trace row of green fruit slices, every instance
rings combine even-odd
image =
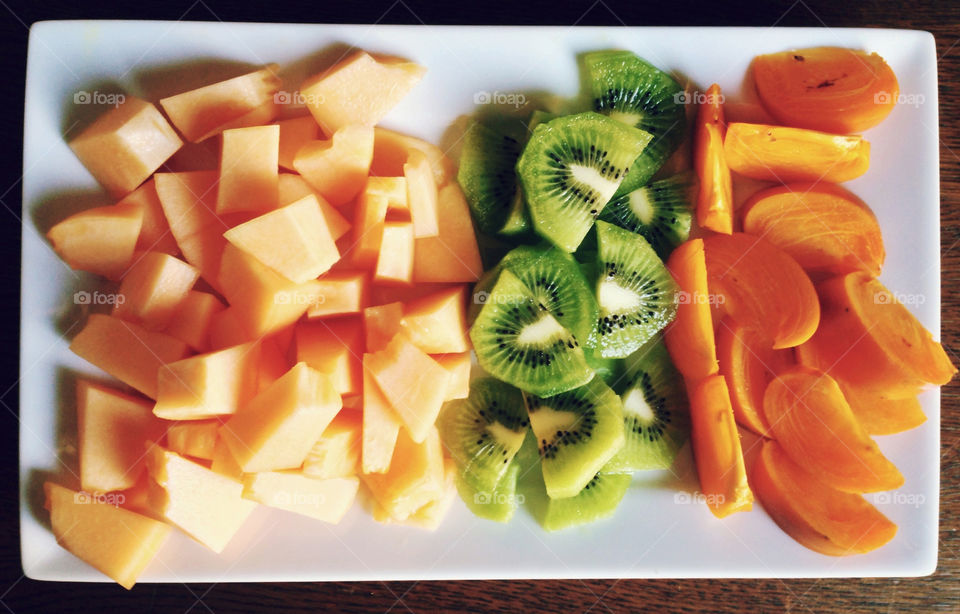
[[[669,468],[688,434],[685,391],[659,335],[676,314],[677,288],[662,260],[690,235],[693,182],[689,173],[650,182],[681,142],[685,125],[682,88],[668,75],[629,52],[601,51],[583,56],[592,110],[563,116],[535,111],[522,130],[505,120],[472,123],[465,135],[458,176],[479,230],[514,246],[477,284],[470,311],[471,337],[480,366],[491,376],[473,381],[469,398],[446,405],[438,422],[443,439],[459,469],[458,490],[469,508],[480,517],[506,522],[521,501],[549,531],[609,516],[627,493],[633,471]]]

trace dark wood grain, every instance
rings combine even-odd
[[[851,580],[527,581],[205,585],[140,585],[130,592],[110,585],[40,583],[20,578],[16,496],[16,367],[13,349],[17,334],[18,285],[19,229],[6,224],[0,251],[10,266],[0,273],[0,295],[6,316],[1,340],[9,344],[1,359],[0,413],[7,420],[0,477],[8,502],[0,507],[0,572],[0,602],[13,612],[86,611],[91,610],[152,612],[423,611],[631,611],[665,609],[686,612],[798,611],[891,612],[960,612],[960,537],[957,532],[960,503],[960,405],[956,381],[943,390],[942,412],[940,561],[936,574],[925,579]],[[954,3],[886,1],[856,2],[767,2],[758,7],[741,1],[692,3],[666,2],[655,8],[646,3],[528,1],[469,3],[326,3],[302,0],[270,3],[270,7],[237,8],[236,3],[139,1],[134,3],[20,2],[0,5],[0,44],[4,49],[1,126],[8,141],[18,142],[22,131],[22,89],[27,25],[40,19],[129,18],[259,21],[426,23],[649,25],[857,26],[922,29],[934,32],[939,56],[942,203],[943,341],[955,362],[959,364],[960,283],[960,105],[957,100],[960,70],[957,20],[960,10]],[[3,168],[0,204],[19,212],[18,167]]]

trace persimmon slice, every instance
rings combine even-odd
[[[903,483],[903,477],[899,471],[880,451],[876,444],[859,424],[837,383],[828,374],[802,366],[794,366],[780,372],[767,388],[763,402],[763,411],[774,437],[793,460],[817,475],[820,480],[836,489],[848,492],[875,492],[899,488]]]
[[[678,246],[670,255],[667,266],[679,286],[677,314],[673,322],[666,327],[664,335],[666,345],[674,364],[683,376],[692,381],[697,381],[718,372],[718,368],[704,250],[703,239],[692,239]]]
[[[696,121],[694,151],[694,167],[699,180],[699,187],[697,201],[697,221],[700,226],[720,233],[729,234],[733,231],[733,203],[731,175],[723,152],[723,141],[726,128],[723,107],[723,96],[718,84],[713,84],[708,88],[703,102],[699,107]]]
[[[823,554],[838,556],[864,553],[877,549],[891,540],[897,532],[897,526],[861,496],[836,490],[818,480],[791,459],[776,441],[765,441],[759,454],[751,469],[751,485],[760,503],[780,528],[803,546]]]
[[[914,396],[900,399],[892,398],[837,380],[846,400],[861,426],[869,435],[885,435],[894,434],[915,428],[927,420],[918,398]]]

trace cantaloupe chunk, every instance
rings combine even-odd
[[[280,167],[291,171],[295,170],[293,162],[298,151],[307,142],[319,139],[320,135],[319,126],[311,115],[301,117],[291,118],[275,122],[279,129],[279,152],[278,163]]]
[[[345,235],[351,229],[351,224],[343,214],[331,205],[316,192],[310,186],[303,178],[298,175],[283,172],[279,177],[278,207],[283,207],[310,195],[316,196],[323,216],[331,235],[335,240]]]
[[[437,529],[445,518],[457,496],[456,485],[456,478],[458,471],[454,462],[450,459],[444,459],[444,484],[442,493],[438,498],[428,502],[405,519],[399,520],[393,519],[383,507],[375,502],[373,510],[373,516],[376,521],[386,524],[396,524],[424,529],[432,531]]]
[[[47,236],[56,252],[72,269],[86,271],[104,276],[110,279],[119,279],[131,264],[142,226],[143,212],[139,207],[129,204],[119,204],[113,206],[92,208],[73,215],[58,223],[48,231]]]
[[[211,319],[209,333],[209,351],[221,350],[248,342],[256,338],[256,336],[248,332],[245,323],[241,322],[239,310],[231,306],[214,314]]]
[[[320,204],[315,196],[309,195],[302,199],[279,209],[269,212],[225,232],[224,237],[232,244],[295,283],[303,283],[317,277],[328,270],[340,257],[335,241],[320,210]]]
[[[388,214],[401,215],[409,217],[409,212],[407,186],[407,180],[404,176],[392,177],[369,176],[364,192],[386,197],[388,202]]]
[[[182,146],[182,142],[165,118],[153,104],[135,97],[127,96],[122,103],[104,114],[69,142],[69,146],[92,175],[114,196],[123,196],[131,192],[147,179]]]
[[[445,473],[442,445],[436,428],[431,426],[422,442],[418,443],[412,440],[405,429],[401,429],[396,443],[390,468],[386,473],[363,474],[361,478],[372,494],[376,501],[392,519],[399,520],[405,519],[428,503],[441,497],[444,489]]]
[[[179,131],[191,142],[199,142],[226,129],[253,126],[269,123],[278,111],[274,98],[282,83],[276,74],[277,66],[271,64],[259,70],[159,100],[160,105]]]
[[[341,408],[341,400],[328,377],[301,362],[244,406],[220,430],[220,436],[225,440],[237,462],[246,473],[299,468],[324,430]]]
[[[381,283],[396,283],[407,284],[411,283],[414,255],[414,231],[413,224],[409,222],[385,222],[383,229],[380,248],[374,273],[375,281]]]
[[[275,335],[262,340],[260,343],[260,349],[257,392],[259,393],[281,377],[293,366],[287,358],[285,354],[280,348],[279,341]]]
[[[360,481],[355,477],[341,477],[322,479],[310,477],[298,472],[260,472],[244,476],[244,496],[267,506],[307,516],[315,519],[334,524],[340,522],[355,500]]]
[[[225,306],[217,297],[212,294],[195,290],[190,290],[178,306],[173,316],[163,331],[168,334],[186,343],[194,350],[200,352],[207,351],[210,347],[209,332],[214,315],[224,310]]]
[[[322,289],[317,303],[311,305],[307,312],[308,318],[322,318],[326,317],[360,313],[366,303],[368,280],[367,274],[361,271],[346,271],[333,271],[324,275],[317,280]]]
[[[366,183],[373,152],[373,128],[359,125],[349,125],[338,129],[329,140],[317,140],[306,143],[298,151],[293,163],[296,170],[316,191],[334,206],[339,206],[351,200],[362,191]]]
[[[242,479],[243,471],[237,462],[224,439],[218,434],[211,462],[210,469],[216,473],[229,477],[238,481]]]
[[[159,421],[153,416],[149,402],[87,380],[78,380],[76,385],[78,428],[78,442],[81,488],[87,492],[101,493],[128,489],[136,483],[144,468],[142,460],[144,442],[159,437],[162,433]]]
[[[365,363],[384,395],[409,431],[414,441],[418,443],[423,442],[435,422],[445,398],[450,377],[449,373],[425,353],[414,345],[402,334],[398,334],[383,350],[370,354]]]
[[[136,245],[136,251],[157,251],[176,256],[181,252],[171,232],[156,190],[155,180],[151,178],[124,198],[117,205],[132,205],[142,210],[142,222],[139,236]]]
[[[164,520],[157,516],[150,503],[150,497],[151,489],[156,487],[147,473],[143,473],[134,485],[116,494],[117,503],[124,508],[162,522]],[[143,456],[143,445],[138,446],[140,456]]]
[[[459,186],[455,184],[450,184],[441,189],[438,196],[438,211],[439,231],[437,237],[418,237],[416,241],[413,278],[414,282],[475,282],[484,271],[469,208]]]
[[[470,352],[463,353],[430,355],[432,359],[447,370],[450,375],[445,401],[465,398],[469,397],[472,362]]]
[[[390,403],[384,396],[368,367],[370,355],[366,353],[363,357],[363,387],[361,465],[362,473],[384,473],[390,468],[391,462],[399,431],[402,427],[402,422]]]
[[[157,401],[153,411],[156,416],[169,420],[201,420],[218,416],[234,414],[257,393],[257,374],[260,348],[258,342],[250,342],[219,351],[199,355],[163,365],[158,372]]]
[[[354,214],[351,256],[351,260],[356,266],[373,268],[376,264],[381,246],[387,210],[389,201],[386,196],[365,193],[358,199]]]
[[[165,328],[187,296],[199,276],[199,270],[177,258],[161,252],[148,252],[139,257],[124,277],[119,289],[117,302],[112,314],[123,319],[139,323],[148,329],[161,330]]]
[[[91,314],[85,326],[69,345],[72,352],[151,398],[156,398],[158,372],[163,364],[180,360],[188,354],[188,348],[185,343],[167,334],[148,330],[136,324],[103,314]]]
[[[207,420],[180,422],[170,425],[167,430],[166,435],[167,448],[172,451],[184,456],[205,460],[213,460],[215,448],[218,436],[218,430],[222,423],[218,420]]]
[[[237,333],[244,340],[255,339],[284,328],[297,321],[310,306],[318,302],[321,290],[317,280],[311,280],[298,285],[229,243],[223,254],[218,281],[232,307],[220,314],[220,320],[234,318],[233,322],[227,322],[231,326],[236,325],[240,327]]]
[[[128,589],[132,587],[163,545],[171,530],[170,526],[129,510],[106,503],[91,501],[84,495],[47,481],[44,485],[46,501],[45,506],[50,512],[51,527],[58,544]]]
[[[407,185],[407,202],[416,238],[439,236],[438,190],[431,167],[425,154],[418,150],[412,150],[404,167],[404,174]]]
[[[267,125],[225,130],[222,134],[219,183],[216,204],[217,213],[226,213],[242,211],[264,212],[277,208],[278,196],[278,165],[280,128],[275,125]]]
[[[403,168],[412,150],[419,150],[426,156],[432,169],[436,185],[441,188],[446,185],[455,177],[457,170],[456,166],[436,145],[415,137],[403,134],[377,126],[375,130],[374,156],[371,165],[371,175],[387,177],[403,175]]]
[[[168,450],[154,445],[149,448],[146,459],[150,475],[158,487],[151,492],[151,503],[159,515],[216,553],[222,552],[244,523],[255,508],[257,504],[242,497],[243,485],[238,481],[218,473]]]
[[[329,377],[336,391],[341,395],[360,394],[362,387],[362,373],[361,358],[364,346],[364,335],[361,321],[353,316],[329,320],[300,322],[296,327],[294,334],[296,361],[303,362]]]
[[[373,127],[423,78],[426,69],[411,62],[392,60],[380,62],[365,52],[358,51],[338,64],[306,80],[301,86],[301,93],[305,99],[309,110],[323,130],[329,134],[347,125],[356,124]]]
[[[342,409],[326,429],[311,449],[302,467],[302,471],[305,475],[316,478],[331,478],[358,475],[360,471],[360,464],[362,440],[362,414],[354,410]]]
[[[404,313],[401,323],[401,330],[415,345],[425,352],[431,354],[460,353],[469,351],[470,345],[467,334],[466,313],[466,289],[463,285],[431,294],[407,303],[404,307]]]
[[[386,304],[373,306],[365,308],[363,312],[366,341],[366,352],[374,352],[384,349],[393,337],[399,332],[403,315],[403,304],[398,301]]]

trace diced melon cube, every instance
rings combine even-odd
[[[156,416],[169,420],[200,420],[234,413],[257,393],[257,373],[259,362],[259,343],[251,342],[223,350],[195,356],[163,365],[159,371],[157,389],[157,402],[153,410]]]
[[[218,434],[211,461],[210,469],[217,473],[231,478],[237,480],[242,480],[243,472],[242,468],[238,464],[225,440]]]
[[[150,402],[86,380],[78,380],[76,388],[78,419],[78,443],[81,487],[86,491],[100,493],[128,489],[136,483],[144,468],[142,461],[144,441],[157,439],[162,433],[161,424],[152,414]]]
[[[444,491],[445,479],[445,471],[442,447],[437,429],[432,425],[423,441],[419,443],[413,441],[405,429],[400,430],[390,467],[386,473],[363,474],[361,478],[377,502],[392,519],[404,520],[428,503],[441,497]]]
[[[86,271],[114,279],[120,278],[130,265],[142,226],[143,212],[139,207],[127,203],[113,206],[93,208],[74,214],[52,227],[47,234],[56,253],[73,269]]]
[[[397,439],[402,423],[392,406],[383,394],[368,368],[369,354],[363,356],[363,367],[362,447],[361,456],[363,473],[384,473],[389,469]]]
[[[365,352],[374,352],[384,349],[390,341],[399,332],[403,315],[403,304],[398,301],[386,304],[373,306],[365,308],[363,312],[366,339]]]
[[[305,180],[329,202],[335,206],[340,206],[351,200],[362,191],[366,183],[373,154],[374,135],[371,127],[359,125],[350,125],[338,129],[329,140],[317,140],[306,143],[299,149],[293,163],[296,170]]]
[[[212,294],[195,290],[190,290],[177,309],[164,331],[168,334],[187,343],[193,350],[203,352],[210,348],[209,332],[214,315],[224,310],[225,306]]]
[[[407,200],[416,238],[433,237],[439,235],[438,189],[427,156],[418,150],[412,150],[404,167],[408,193]]]
[[[259,394],[232,417],[220,430],[220,435],[227,443],[235,459],[246,473],[300,468],[313,445],[341,408],[341,400],[328,377],[302,363],[298,363],[290,371]]]
[[[455,481],[458,469],[451,459],[444,459],[444,485],[442,493],[438,498],[428,502],[405,519],[399,520],[392,518],[386,510],[378,504],[374,503],[373,516],[376,521],[386,524],[396,524],[415,527],[433,531],[438,528],[446,516],[457,496]]]
[[[93,500],[88,496],[49,482],[45,482],[44,489],[46,500],[45,507],[49,510],[52,530],[59,544],[78,557],[113,579],[126,589],[130,589],[158,552],[170,533],[171,526],[123,508]]]
[[[392,60],[380,62],[365,52],[359,51],[341,62],[304,82],[300,90],[305,99],[308,108],[322,129],[329,134],[347,125],[356,124],[373,127],[423,78],[426,69],[410,62]]]
[[[307,516],[315,519],[334,524],[338,523],[350,508],[356,496],[360,481],[355,477],[341,477],[321,479],[306,476],[298,472],[260,472],[244,476],[244,496],[267,506]]]
[[[294,339],[297,362],[304,362],[321,373],[328,375],[338,393],[342,395],[361,393],[362,379],[361,357],[363,353],[364,341],[362,322],[357,318],[347,317],[330,320],[301,322],[295,327]]]
[[[134,191],[127,195],[118,205],[132,205],[141,209],[142,213],[142,224],[136,246],[136,251],[157,251],[176,256],[181,252],[171,232],[156,190],[155,180],[151,178]]]
[[[226,213],[240,211],[264,212],[277,208],[278,196],[278,164],[280,129],[277,125],[268,125],[225,130],[222,134],[222,145],[220,163],[220,172],[216,206],[217,213]]]
[[[431,357],[439,364],[447,370],[450,375],[450,379],[445,400],[447,401],[469,397],[472,364],[470,351],[464,353],[431,355]]]
[[[295,170],[293,163],[297,152],[305,143],[318,139],[320,135],[318,123],[311,115],[283,120],[275,122],[279,129],[279,154],[278,163],[280,167],[291,171]]]
[[[122,103],[101,116],[97,120],[69,142],[70,147],[95,178],[114,196],[123,196],[132,191],[142,183],[182,146],[182,142],[165,118],[153,104],[132,96],[127,96]]]
[[[323,216],[331,235],[335,240],[345,235],[351,229],[351,224],[343,214],[331,205],[316,192],[310,186],[303,178],[294,174],[284,173],[279,175],[279,195],[278,206],[283,207],[312,194],[317,198]]]
[[[310,306],[307,312],[308,318],[322,318],[326,317],[360,313],[366,303],[368,276],[362,271],[331,271],[317,280],[321,287],[321,291],[316,304]]]
[[[285,374],[293,366],[280,348],[279,341],[275,336],[263,339],[260,343],[260,354],[257,391],[258,393],[266,388]]]
[[[260,125],[270,122],[276,114],[277,108],[274,98],[282,82],[276,74],[277,65],[267,65],[263,69],[162,99],[160,105],[177,128],[190,142],[199,142],[226,129]]]
[[[470,343],[467,335],[466,312],[466,287],[460,286],[434,293],[407,303],[404,307],[404,313],[400,328],[412,342],[423,351],[431,354],[460,353],[469,351]]]
[[[166,435],[167,447],[168,449],[181,455],[204,460],[213,460],[218,430],[222,423],[218,420],[202,420],[196,421],[178,422],[168,427]]]
[[[248,332],[245,323],[241,322],[239,310],[233,307],[229,307],[214,314],[211,319],[209,333],[209,350],[214,351],[224,349],[252,341],[256,336]]]
[[[353,233],[353,244],[351,252],[351,257],[354,264],[361,267],[374,267],[379,256],[388,205],[388,199],[384,196],[365,193],[358,199],[354,214]]]
[[[439,228],[438,235],[434,237],[418,237],[416,241],[413,280],[417,282],[475,282],[484,271],[469,208],[459,186],[451,183],[439,191],[437,207]]]
[[[302,467],[302,473],[315,478],[330,478],[357,475],[360,471],[360,462],[362,439],[362,416],[358,411],[342,409],[326,429],[311,449]]]
[[[405,215],[409,216],[408,198],[407,189],[407,181],[405,177],[391,177],[369,176],[364,192],[369,194],[378,195],[386,197],[388,202],[388,213]]]
[[[390,177],[402,175],[404,165],[407,161],[411,150],[418,150],[426,155],[434,175],[435,182],[438,187],[442,187],[448,184],[457,174],[456,165],[435,145],[421,139],[386,129],[378,126],[375,130],[374,156],[371,165],[371,175]]]
[[[158,373],[162,365],[182,359],[189,353],[186,343],[164,333],[150,331],[136,324],[103,314],[91,314],[85,326],[69,345],[72,352],[151,398],[156,398]]]
[[[388,222],[384,224],[379,254],[374,273],[375,281],[382,283],[398,283],[407,284],[411,282],[414,254],[414,229],[412,224],[408,222]]]
[[[117,302],[113,310],[113,315],[131,321],[137,322],[150,329],[157,330],[165,328],[187,296],[199,276],[199,271],[194,267],[170,255],[160,252],[147,252],[136,261],[124,277],[119,289]]]

